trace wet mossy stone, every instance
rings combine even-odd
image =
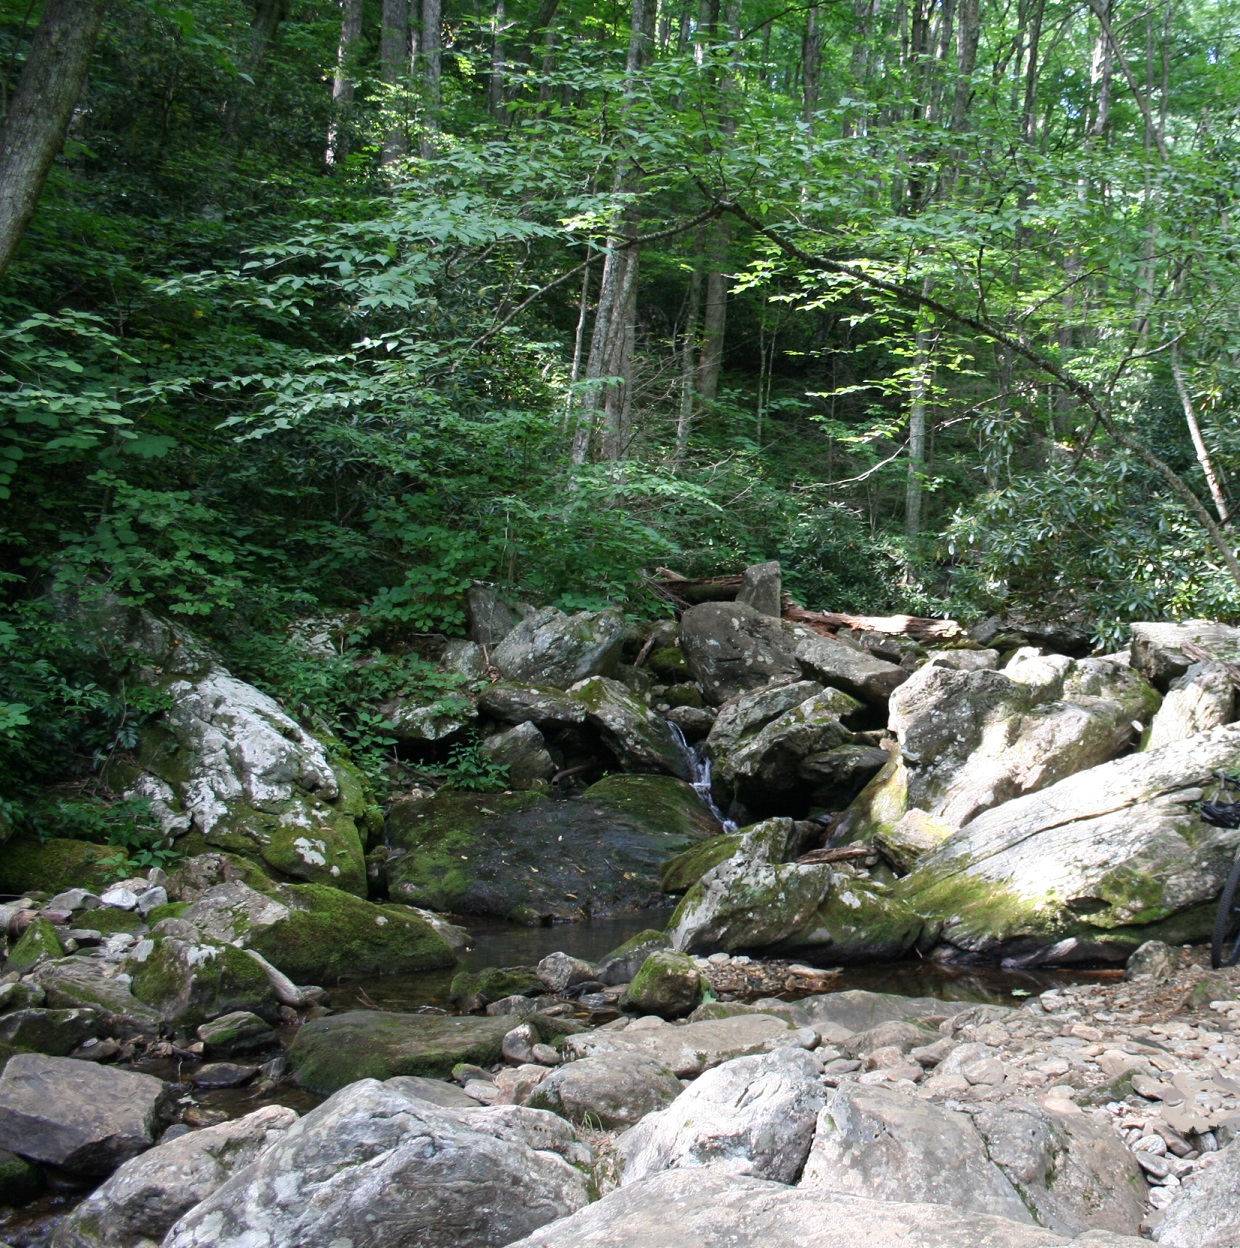
[[[134,1036],[155,1036],[159,1032],[162,1020],[159,1013],[135,997],[123,977],[113,977],[106,974],[107,964],[90,957],[71,956],[42,964],[31,977],[42,998],[41,1003],[55,1009],[91,1009],[99,1011],[105,1033],[117,1039],[127,1039]]]
[[[684,893],[714,867],[731,857],[737,852],[741,839],[739,834],[722,834],[702,842],[667,862],[661,874],[661,887],[664,892],[673,895]]]
[[[27,1204],[38,1196],[43,1186],[41,1173],[36,1166],[13,1153],[6,1150],[0,1150],[0,1205],[15,1207]]]
[[[365,1010],[353,1011],[312,1020],[300,1029],[286,1055],[296,1084],[320,1095],[329,1095],[349,1084],[368,1077],[383,1080],[404,1074],[449,1079],[454,1066],[463,1062],[489,1067],[502,1059],[502,1040],[514,1023],[510,1017],[414,1015]]]
[[[58,933],[53,925],[41,917],[36,917],[10,952],[4,963],[5,974],[13,972],[25,974],[41,963],[61,958],[64,953]]]
[[[519,967],[509,968],[486,967],[476,972],[460,971],[451,981],[449,996],[451,1002],[467,1012],[480,1009],[493,1002],[512,996],[538,996],[546,993],[546,986],[533,970]]]
[[[246,1010],[271,1020],[278,1018],[278,1004],[264,968],[245,951],[230,945],[194,944],[172,938],[156,937],[139,943],[125,965],[132,977],[131,992],[141,1001],[155,1009],[167,1021],[188,1029],[227,1013]]]
[[[127,874],[125,867],[127,856],[123,849],[75,840],[54,838],[43,842],[20,839],[9,842],[0,856],[0,893],[22,895],[40,891],[55,894],[70,888],[82,888],[101,893],[118,873]]]
[[[647,929],[630,938],[608,954],[597,965],[598,980],[606,985],[614,985],[631,982],[650,954],[669,947],[670,941],[666,932],[652,929]]]
[[[83,1040],[100,1035],[104,1020],[98,1011],[91,1009],[32,1009],[13,1010],[0,1016],[0,1041],[16,1049],[54,1056],[68,1056]]]
[[[402,905],[378,905],[324,885],[307,884],[282,886],[275,895],[290,908],[288,916],[266,928],[255,928],[244,942],[297,982],[323,982],[347,973],[407,973],[451,967],[457,963],[457,955],[447,940],[434,926]]]
[[[670,644],[653,649],[647,661],[647,666],[651,672],[669,682],[684,682],[690,679],[689,668],[679,644]]]
[[[622,1008],[644,1014],[656,1014],[666,1018],[677,1018],[688,1014],[698,1005],[704,995],[705,980],[689,956],[669,950],[660,950],[649,955],[620,1000]]]
[[[135,933],[156,921],[149,916],[145,918],[135,911],[128,911],[109,906],[105,906],[85,913],[79,912],[75,917],[74,926],[97,931],[106,936],[120,932]]]
[[[663,903],[659,876],[665,861],[718,832],[718,826],[690,785],[668,776],[624,775],[601,781],[576,800],[555,800],[531,793],[490,795],[442,792],[426,803],[399,803],[388,816],[388,839],[399,853],[386,864],[391,897],[412,905],[470,915],[491,915],[523,922],[582,919],[588,915],[629,911]]]

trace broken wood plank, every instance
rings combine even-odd
[[[864,631],[871,631],[891,635],[907,636],[914,640],[954,640],[966,636],[965,631],[958,621],[901,615],[880,617],[821,611],[810,611],[786,599],[782,618],[799,623],[803,623],[820,633],[831,634],[844,627]]]

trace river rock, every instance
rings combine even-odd
[[[620,1031],[602,1029],[570,1036],[565,1041],[565,1053],[571,1059],[616,1053],[633,1053],[646,1057],[680,1077],[696,1077],[706,1070],[732,1058],[766,1052],[793,1044],[804,1046],[806,1033],[784,1019],[762,1014],[748,1014],[729,1018]]]
[[[277,1043],[277,1034],[265,1020],[248,1011],[238,1011],[221,1016],[197,1027],[197,1035],[207,1053],[218,1056],[227,1056],[269,1047]]]
[[[988,809],[1114,758],[1135,737],[1134,722],[1147,723],[1160,699],[1137,673],[1112,661],[1019,653],[1004,670],[959,671],[932,661],[920,669],[891,697],[891,722],[900,752],[853,805],[847,817],[847,830],[855,839],[866,839],[893,826],[908,809],[917,808],[956,829]]]
[[[612,776],[590,787],[578,800],[558,801],[533,793],[481,795],[444,791],[425,803],[400,803],[389,815],[386,827],[390,843],[400,853],[386,864],[390,894],[396,899],[458,914],[493,915],[533,924],[547,919],[563,921],[663,904],[659,872],[668,859],[718,832],[718,825],[690,785],[671,776]]]
[[[1168,1207],[1152,1233],[1153,1241],[1169,1248],[1228,1248],[1240,1242],[1240,1146],[1234,1141],[1219,1153],[1210,1166],[1195,1175],[1176,1200]]]
[[[444,1016],[394,1013],[374,1010],[355,1010],[311,1020],[299,1029],[286,1055],[296,1084],[320,1094],[330,1094],[358,1079],[385,1079],[400,1075],[448,1078],[458,1063],[467,1062],[488,1067],[501,1060],[503,1039],[512,1027],[512,1019],[501,1016]]]
[[[1218,829],[1204,823],[1196,810],[1201,791],[1214,769],[1235,770],[1240,764],[1240,726],[1228,725],[1171,745],[1104,764],[981,815],[942,844],[897,885],[895,893],[928,919],[926,941],[937,939],[952,949],[1027,962],[1096,960],[1121,961],[1148,938],[1177,944],[1209,936],[1216,899],[1240,844],[1240,830]]]
[[[29,1159],[52,1164],[78,1175],[105,1175],[123,1162],[152,1146],[166,1097],[164,1083],[151,1076],[67,1058],[21,1052],[9,1059],[0,1075],[0,1146]]]
[[[482,755],[492,763],[507,768],[507,786],[516,789],[527,789],[552,776],[557,768],[547,749],[543,735],[533,723],[524,722],[505,731],[484,738],[481,749]]]
[[[518,1106],[457,1110],[432,1105],[393,1086],[365,1079],[344,1089],[295,1124],[245,1168],[176,1223],[164,1241],[165,1248],[240,1248],[254,1244],[365,1244],[370,1248],[498,1248],[584,1206],[589,1198],[587,1177],[572,1165],[588,1157],[567,1123],[555,1116]]]
[[[237,879],[210,887],[180,915],[182,920],[193,924],[205,941],[238,946],[255,952],[297,981],[318,983],[344,973],[405,973],[453,966],[458,959],[448,935],[439,924],[402,905],[377,905],[339,890],[317,885],[266,885],[263,893]]]
[[[228,1178],[251,1163],[298,1120],[296,1112],[283,1106],[267,1106],[236,1120],[194,1131],[163,1143],[126,1162],[56,1227],[51,1248],[145,1248],[159,1242],[178,1219],[219,1189]]]
[[[46,963],[35,970],[30,979],[42,989],[47,1006],[57,1009],[87,1008],[99,1011],[103,1033],[119,1039],[141,1036],[152,1037],[157,1034],[163,1019],[158,1011],[135,997],[116,964],[93,958],[75,956]]]
[[[592,676],[609,674],[618,662],[624,638],[624,621],[619,612],[610,610],[594,613],[582,611],[569,617],[555,607],[546,607],[529,615],[508,633],[492,652],[492,662],[506,680],[522,684],[545,685],[563,689]]]
[[[863,649],[835,637],[821,635],[802,628],[794,652],[803,672],[853,696],[871,707],[885,709],[893,692],[909,678],[909,673],[897,665],[875,657]]]
[[[548,687],[534,687],[500,681],[486,687],[479,695],[478,704],[479,710],[498,722],[516,725],[531,722],[542,731],[581,725],[586,722],[587,712],[584,705],[561,690]]]
[[[766,724],[823,691],[823,687],[819,682],[785,680],[760,689],[743,692],[727,700],[720,708],[709,730],[706,751],[711,758],[725,758]]]
[[[428,704],[409,698],[397,698],[383,704],[379,710],[391,735],[401,741],[416,743],[429,743],[444,740],[460,732],[475,721],[476,715],[473,705],[463,698],[440,699]]]
[[[891,1248],[1105,1248],[1148,1248],[1148,1240],[1093,1231],[1075,1240],[1044,1229],[985,1214],[962,1213],[942,1205],[876,1201],[724,1173],[714,1169],[671,1170],[619,1189],[574,1215],[514,1243],[508,1248],[682,1248],[689,1241],[697,1248]]]
[[[856,798],[866,785],[886,764],[889,758],[887,751],[878,747],[856,743],[838,746],[825,752],[807,755],[800,760],[797,770],[798,777],[809,787],[812,802],[829,810],[843,810]]]
[[[596,968],[590,963],[562,952],[553,952],[540,960],[536,969],[538,977],[550,992],[561,994],[565,989],[578,984],[597,980]]]
[[[680,645],[690,670],[710,701],[718,705],[744,691],[760,688],[777,680],[790,680],[800,678],[801,668],[794,656],[795,638],[782,622],[741,603],[702,603],[688,609],[681,619]]]
[[[690,1013],[702,998],[706,982],[690,957],[668,950],[659,950],[649,955],[620,999],[620,1007],[644,1015],[656,1015],[666,1018],[678,1018]]]
[[[691,779],[691,767],[684,751],[676,741],[666,721],[653,712],[618,681],[597,676],[573,685],[567,692],[586,707],[588,722],[598,729],[605,743],[626,771],[667,773],[683,780]]]
[[[1136,1235],[1144,1218],[1146,1185],[1136,1160],[1112,1127],[1079,1112],[1060,1113],[1030,1101],[1001,1106],[983,1106],[972,1118],[992,1163],[1001,1169],[1041,1225],[1074,1236],[1092,1228]]]
[[[652,929],[647,929],[632,937],[603,958],[597,965],[595,978],[607,986],[630,983],[651,953],[670,947],[670,940],[665,932]]]
[[[731,1060],[706,1072],[666,1109],[653,1113],[619,1137],[615,1146],[622,1163],[621,1182],[626,1185],[671,1168],[711,1166],[733,1173],[793,1184],[800,1174],[825,1097],[818,1061],[803,1049],[785,1048],[770,1053]]]
[[[4,845],[4,852],[0,856],[0,893],[17,894],[40,892],[55,893],[74,886],[80,886],[97,892],[105,888],[114,871],[118,857],[123,860],[126,852],[110,846],[63,838],[50,838],[44,842],[16,837]],[[11,915],[27,907],[4,908]]]
[[[265,970],[244,951],[231,945],[184,941],[170,937],[154,936],[137,943],[125,964],[125,971],[132,976],[132,994],[157,1012],[167,1022],[193,1027],[219,1015],[246,1010],[274,1020],[278,1015],[278,1004]]]
[[[4,960],[5,974],[14,973],[24,975],[43,963],[63,958],[64,952],[56,927],[43,917],[35,917]]]
[[[1182,648],[1186,642],[1198,646],[1212,655],[1231,660],[1240,652],[1240,629],[1228,625],[1202,620],[1190,620],[1179,623],[1157,622],[1139,622],[1131,624],[1131,663],[1158,690],[1167,691],[1174,680],[1185,675],[1197,660],[1186,656]]]
[[[86,1039],[97,1037],[105,1031],[101,1012],[93,1009],[56,1009],[28,1008],[6,1011],[0,1018],[0,1043],[18,1048],[58,1056],[66,1056]]]
[[[984,1144],[968,1117],[901,1092],[874,1085],[851,1084],[838,1087],[822,1110],[801,1182],[803,1187],[887,1201],[912,1200],[952,1206],[956,1211],[995,1215],[1022,1223],[1034,1220],[1008,1178],[989,1160]]]
[[[550,1072],[529,1096],[527,1103],[532,1107],[554,1112],[576,1123],[584,1123],[610,1130],[632,1126],[654,1111],[670,1105],[681,1093],[681,1083],[670,1071],[642,1053],[616,1050],[564,1064]]]
[[[809,1025],[819,1028],[828,1025],[851,1032],[864,1032],[888,1021],[915,1021],[921,1019],[934,1020],[935,1025],[944,1018],[963,1012],[970,1007],[967,1002],[953,1002],[931,997],[907,997],[902,995],[861,990],[846,991],[818,994],[798,999],[795,1003]]]
[[[782,576],[780,562],[770,561],[748,567],[744,570],[736,600],[740,604],[749,606],[763,615],[778,618],[782,615]]]
[[[1199,662],[1189,667],[1184,675],[1172,680],[1162,704],[1154,716],[1143,749],[1154,749],[1235,720],[1236,689],[1228,670],[1219,663]]]

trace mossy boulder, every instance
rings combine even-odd
[[[83,1040],[100,1035],[103,1029],[102,1015],[94,1009],[54,1009],[30,1008],[10,1011],[0,1015],[0,1042],[21,1051],[36,1052],[54,1056],[68,1056]]]
[[[646,666],[650,671],[663,680],[671,683],[688,681],[690,677],[689,667],[679,644],[674,643],[660,646],[652,650],[647,660]]]
[[[616,757],[624,771],[666,773],[687,781],[690,777],[690,764],[666,721],[655,713],[635,694],[618,681],[600,675],[571,686],[568,692],[586,708],[588,722],[597,728],[604,742]]]
[[[386,865],[390,894],[395,899],[434,910],[502,917],[530,922],[579,919],[594,914],[629,911],[661,903],[660,871],[670,858],[718,832],[718,826],[690,785],[668,776],[626,775],[601,780],[577,800],[555,800],[537,794],[483,795],[444,791],[425,803],[400,803],[389,812],[387,835],[398,854]]]
[[[690,957],[666,949],[650,954],[621,998],[621,1007],[641,1014],[655,1014],[667,1018],[677,1018],[688,1014],[698,1005],[704,994],[706,982]]]
[[[709,871],[736,853],[741,839],[739,834],[722,834],[699,843],[666,863],[661,874],[661,888],[666,893],[675,895],[682,894],[695,884]]]
[[[368,1010],[347,1012],[310,1021],[300,1029],[287,1053],[289,1065],[297,1085],[325,1096],[366,1077],[382,1080],[403,1075],[449,1078],[458,1062],[488,1067],[502,1059],[502,1040],[514,1023],[509,1017],[411,1015]]]
[[[64,952],[57,930],[51,923],[40,917],[36,917],[10,952],[4,963],[4,972],[26,974],[41,963],[61,958]]]
[[[230,945],[198,944],[167,937],[155,937],[139,943],[125,965],[132,977],[131,990],[134,996],[157,1011],[165,1021],[188,1028],[230,1012],[246,1010],[271,1020],[278,1016],[278,1004],[264,968],[243,950]]]
[[[42,1176],[38,1167],[13,1153],[0,1149],[0,1205],[14,1207],[26,1205],[38,1196],[43,1186]]]
[[[69,839],[53,838],[44,842],[16,839],[8,843],[0,857],[0,893],[21,895],[36,892],[57,893],[70,888],[84,888],[93,892],[102,892],[116,875],[126,873],[127,854],[122,849]]]
[[[596,969],[599,981],[608,986],[631,982],[648,957],[654,952],[668,948],[670,944],[669,937],[665,932],[647,929],[630,938],[608,954],[599,962]]]
[[[546,993],[546,986],[534,971],[528,968],[503,968],[487,967],[475,972],[461,971],[452,979],[449,991],[449,999],[462,1010],[469,1012],[480,1009],[493,1002],[512,996],[537,996]]]
[[[162,1019],[160,1013],[134,996],[124,979],[105,974],[106,964],[93,958],[72,956],[45,963],[36,969],[31,977],[48,1007],[59,1009],[93,1009],[100,1013],[106,1033],[118,1039],[140,1036],[151,1037],[159,1032]]]
[[[138,912],[122,910],[115,907],[106,906],[87,912],[79,912],[75,917],[73,926],[97,931],[106,936],[120,932],[136,933],[157,920],[148,915],[145,919]],[[159,911],[170,907],[158,907]]]

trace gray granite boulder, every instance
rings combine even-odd
[[[617,611],[579,612],[569,617],[555,607],[547,607],[531,614],[515,626],[492,651],[492,663],[507,680],[520,684],[543,685],[564,689],[590,676],[610,674],[618,662],[624,638],[624,619]]]
[[[1240,1146],[1235,1141],[1221,1151],[1210,1166],[1197,1174],[1164,1213],[1153,1230],[1152,1239],[1167,1248],[1230,1248],[1240,1242]]]
[[[296,1123],[249,1165],[178,1221],[164,1240],[165,1248],[242,1248],[257,1244],[366,1244],[368,1248],[499,1248],[586,1205],[589,1180],[575,1165],[590,1159],[569,1125],[557,1116],[516,1106],[457,1110],[434,1106],[393,1086],[366,1079],[348,1086]]]
[[[588,722],[598,729],[604,743],[613,752],[625,771],[666,773],[687,781],[691,776],[690,763],[666,722],[618,681],[598,676],[572,685],[568,693],[586,708]]]
[[[806,676],[820,680],[827,685],[845,692],[874,708],[884,709],[894,691],[909,678],[909,673],[900,666],[878,658],[861,648],[835,637],[821,635],[802,628],[795,647],[795,656]]]
[[[763,615],[778,618],[782,615],[782,573],[779,561],[770,561],[748,567],[744,570],[736,601],[741,604],[749,606]]]
[[[507,786],[516,789],[530,788],[539,781],[550,778],[557,768],[549,753],[543,735],[532,722],[524,722],[502,732],[490,735],[482,741],[481,753],[491,762],[507,769]]]
[[[671,1104],[682,1092],[679,1078],[641,1052],[616,1050],[566,1063],[555,1069],[541,1081],[526,1102],[530,1107],[548,1110],[577,1123],[587,1123],[610,1130],[632,1126],[653,1112]]]
[[[1178,623],[1162,622],[1138,622],[1131,625],[1131,665],[1157,688],[1166,692],[1174,680],[1186,674],[1189,668],[1198,660],[1185,654],[1182,647],[1187,643],[1200,647],[1213,657],[1235,661],[1240,655],[1240,628],[1205,620],[1191,620]]]
[[[1199,662],[1191,665],[1183,675],[1172,680],[1162,704],[1154,716],[1143,746],[1145,750],[1153,749],[1233,721],[1236,717],[1236,689],[1228,670],[1219,663]]]
[[[792,680],[800,677],[801,668],[794,656],[795,638],[782,622],[741,603],[703,603],[686,610],[681,621],[680,646],[690,670],[709,701],[719,704],[744,691],[760,688],[777,680]]]

